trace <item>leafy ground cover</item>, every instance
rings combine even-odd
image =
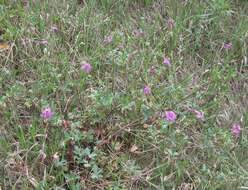
[[[42,0],[30,1],[0,0],[0,162],[0,188],[5,189],[68,189],[72,190],[89,189],[123,190],[132,189],[225,190],[248,189],[248,155],[247,151],[248,101],[248,67],[247,63],[248,39],[248,0],[122,0]]]

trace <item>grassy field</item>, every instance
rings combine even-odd
[[[84,189],[105,190],[225,190],[248,189],[248,16],[248,0],[242,0],[35,0],[0,0],[0,163],[0,190],[27,190],[31,189],[78,190]]]

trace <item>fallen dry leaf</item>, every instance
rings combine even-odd
[[[10,46],[9,45],[7,42],[0,42],[0,49],[4,49],[2,50],[6,49],[9,49]]]

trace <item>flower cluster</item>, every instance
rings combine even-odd
[[[54,113],[53,113],[51,108],[49,107],[47,107],[43,109],[41,113],[41,117],[45,120],[49,120],[53,117]]]
[[[86,73],[90,73],[92,71],[92,67],[90,63],[85,62],[81,65],[81,69]]]
[[[150,95],[151,93],[151,88],[149,86],[145,85],[143,89],[144,94],[146,95]]]
[[[239,124],[235,123],[234,123],[231,129],[231,131],[234,137],[236,137],[236,138],[240,136],[241,130],[241,126]]]
[[[46,121],[50,120],[53,117],[54,113],[50,107],[45,107],[41,112],[41,117]],[[170,110],[169,110],[165,112],[165,114],[164,118],[169,122],[175,122],[177,119],[177,115],[174,111]],[[204,121],[205,120],[205,116],[203,111],[198,110],[194,109],[189,109],[190,112],[194,114],[196,119],[200,121]],[[236,138],[240,137],[241,130],[241,126],[236,123],[232,125],[231,131],[232,135]],[[83,62],[81,65],[81,70],[87,74],[89,74],[92,70],[93,69],[91,64],[87,62]],[[171,18],[170,17],[167,21],[167,28],[172,31],[175,26],[175,21]],[[143,92],[145,96],[148,96],[152,94],[152,90],[150,86],[146,85],[144,85]],[[109,44],[113,42],[113,37],[114,36],[110,35],[105,37],[103,42],[105,45]],[[144,35],[143,31],[139,29],[133,31],[133,35],[136,37],[140,37]],[[163,60],[163,64],[166,66],[170,66],[171,65],[171,61],[169,57],[165,56],[164,56]],[[153,65],[154,66],[150,67],[148,72],[151,76],[156,74],[156,67]],[[224,49],[229,50],[232,48],[232,43],[228,42],[230,43],[224,43],[223,46]],[[37,41],[37,43],[44,45],[48,44],[47,40],[42,39],[42,40]],[[58,30],[57,26],[52,26],[51,29],[52,32],[58,32]],[[64,122],[64,125],[67,125],[67,123]]]

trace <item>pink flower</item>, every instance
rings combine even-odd
[[[171,30],[175,27],[175,21],[171,18],[170,17],[167,21],[167,27],[170,31]]]
[[[166,120],[170,122],[174,122],[177,118],[177,116],[175,112],[173,111],[166,111],[165,116]]]
[[[103,43],[107,45],[111,43],[112,43],[113,39],[113,36],[111,35],[107,36],[106,36],[103,42]]]
[[[43,109],[41,113],[41,117],[45,120],[50,120],[54,114],[52,111],[53,110],[49,107],[47,107]]]
[[[192,111],[195,113],[195,117],[198,119],[203,121],[204,119],[204,112],[193,109]]]
[[[168,67],[171,63],[169,58],[165,57],[164,58],[163,63],[164,65],[168,65]]]
[[[224,49],[228,50],[232,48],[232,43],[224,43],[223,46]]]
[[[240,136],[241,130],[241,126],[240,125],[236,123],[237,124],[233,124],[231,131],[233,135],[233,136],[238,137]]]
[[[85,63],[82,64],[81,68],[84,72],[89,73],[92,71],[92,67],[91,64],[85,62]]]
[[[144,94],[146,95],[150,95],[151,93],[151,88],[149,86],[145,85],[143,89]]]

